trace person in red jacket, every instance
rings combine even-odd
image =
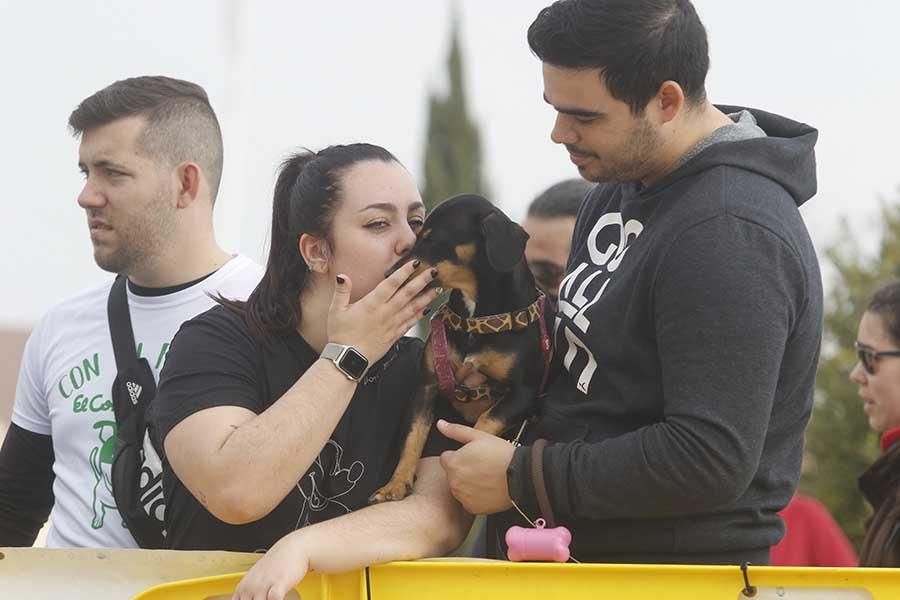
[[[771,548],[771,565],[778,566],[857,567],[858,559],[852,545],[824,505],[815,499],[797,492],[790,502],[779,514],[785,523],[786,533],[780,542]]]

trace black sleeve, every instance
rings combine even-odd
[[[54,479],[53,468],[54,454],[51,436],[31,432],[13,423],[8,430],[0,452],[0,546],[27,547],[33,545],[38,533],[48,517],[54,502],[52,486]]]
[[[217,307],[184,323],[174,337],[161,373],[157,395],[153,403],[151,415],[159,441],[163,441],[172,428],[190,415],[205,409],[220,406],[239,406],[259,414],[264,408],[260,392],[260,354],[256,344],[239,317],[223,307]]]

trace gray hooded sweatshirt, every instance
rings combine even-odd
[[[816,193],[814,146],[818,133],[810,127],[760,110],[719,107],[739,122],[719,130],[686,155],[674,170],[647,188],[634,183],[597,185],[586,198],[578,217],[554,330],[556,358],[564,368],[550,386],[540,425],[531,429],[527,441],[542,437],[550,441],[542,456],[547,491],[555,517],[573,533],[572,554],[581,561],[616,562],[709,563],[766,562],[769,548],[782,538],[784,527],[777,513],[789,502],[799,479],[804,431],[810,415],[823,318],[821,278],[815,252],[798,208]],[[511,497],[532,520],[539,514],[531,468],[531,447],[518,448],[507,473]],[[512,511],[498,516],[501,538],[506,526],[523,521]]]

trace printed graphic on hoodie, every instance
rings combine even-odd
[[[591,322],[585,314],[600,299],[626,254],[628,249],[642,232],[644,228],[643,224],[633,218],[625,222],[620,212],[605,213],[596,223],[587,238],[587,246],[590,262],[581,262],[561,282],[558,312],[555,322],[555,338],[560,352],[564,351],[563,366],[572,374],[578,389],[587,395],[597,366],[596,359],[580,338],[590,335]]]

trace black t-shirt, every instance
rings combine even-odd
[[[171,548],[242,551],[264,551],[294,529],[336,517],[365,506],[370,495],[389,480],[397,463],[408,424],[407,405],[420,382],[421,340],[404,337],[370,368],[325,447],[297,485],[273,511],[253,524],[229,525],[214,517],[194,498],[173,471],[163,455],[163,480],[166,502],[167,543]],[[264,345],[252,336],[242,316],[220,305],[184,323],[171,344],[151,413],[161,442],[173,427],[193,413],[216,406],[239,406],[259,414],[276,402],[319,357],[298,333],[271,339]],[[458,446],[433,429],[422,456],[434,456]],[[438,407],[439,418],[449,417]]]

